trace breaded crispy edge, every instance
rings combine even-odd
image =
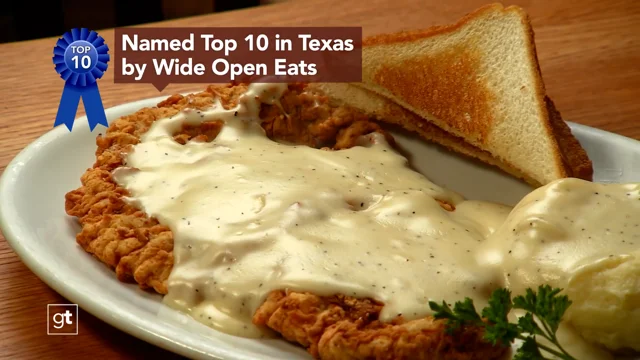
[[[147,131],[155,120],[171,116],[186,107],[203,108],[213,103],[213,93],[206,91],[186,97],[175,95],[162,102],[155,108],[144,108],[131,115],[122,117],[113,122],[105,134],[97,137],[96,163],[81,176],[81,187],[66,194],[65,199],[65,207],[67,214],[77,217],[82,229],[76,236],[77,243],[86,251],[115,270],[118,280],[125,282],[136,282],[144,289],[152,289],[164,295],[167,291],[166,281],[173,265],[173,235],[168,228],[125,201],[128,192],[112,179],[111,172],[118,167],[125,166],[123,154],[132,146],[138,143],[142,134]]]
[[[501,358],[507,351],[506,347],[499,345],[492,345],[484,341],[482,329],[478,327],[466,326],[449,335],[445,330],[445,321],[428,317],[407,321],[401,315],[388,323],[379,321],[378,316],[384,305],[371,299],[358,299],[343,295],[328,296],[324,297],[308,293],[280,291],[273,291],[264,303],[256,312],[253,319],[254,324],[267,327],[280,333],[285,339],[305,346],[314,358],[325,360],[371,360],[489,360]]]

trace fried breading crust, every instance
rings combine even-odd
[[[482,330],[477,327],[465,327],[452,335],[446,334],[444,322],[430,317],[409,321],[400,316],[390,323],[384,323],[377,320],[384,304],[368,299],[359,299],[342,295],[323,297],[308,293],[273,291],[254,315],[253,322],[259,326],[266,326],[280,333],[285,339],[302,344],[316,358],[324,360],[364,360],[368,359],[387,360],[432,360],[447,359],[456,360],[495,359],[501,357],[507,350],[503,347],[490,345],[482,340]]]
[[[161,102],[154,108],[145,108],[131,115],[119,118],[111,124],[105,134],[97,137],[96,163],[81,176],[81,187],[66,194],[65,209],[69,215],[77,217],[83,229],[76,236],[77,242],[83,249],[114,269],[119,280],[126,282],[137,282],[142,289],[152,289],[161,294],[167,294],[167,280],[173,266],[173,236],[171,230],[126,201],[127,191],[112,180],[111,171],[124,165],[125,152],[140,141],[140,137],[155,121],[189,109],[204,109],[219,99],[225,108],[232,108],[247,89],[246,85],[212,85],[203,92],[186,96],[174,95]],[[504,347],[489,345],[483,342],[479,328],[467,328],[453,336],[445,334],[442,323],[429,318],[406,322],[400,317],[388,325],[377,320],[383,304],[370,299],[358,299],[341,295],[323,297],[307,293],[274,291],[255,313],[254,324],[278,331],[285,339],[302,344],[317,359],[493,359],[506,351]],[[260,114],[266,134],[271,138],[314,147],[340,149],[352,147],[359,136],[376,131],[383,133],[392,145],[394,139],[363,114],[350,108],[329,105],[328,99],[320,94],[305,93],[304,85],[292,84],[281,100],[282,109],[272,105],[262,105]],[[179,143],[184,144],[190,141],[213,141],[224,123],[215,119],[196,126],[186,126],[173,137]],[[440,203],[448,211],[454,210],[450,204]]]

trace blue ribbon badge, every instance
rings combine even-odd
[[[53,52],[53,62],[57,73],[64,79],[65,83],[54,126],[64,124],[71,132],[81,96],[82,97],[91,132],[99,124],[108,126],[106,116],[96,81],[101,78],[106,70],[109,59],[108,46],[104,43],[104,39],[95,32],[84,28],[75,28],[65,34],[58,40]]]

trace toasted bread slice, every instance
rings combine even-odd
[[[591,180],[592,168],[587,155],[546,96],[537,60],[533,31],[526,13],[521,8],[513,6],[505,8],[497,3],[479,9],[450,26],[438,26],[427,30],[376,36],[363,40],[363,82],[353,84],[375,92],[399,104],[422,118],[425,123],[429,122],[453,136],[437,142],[457,143],[448,147],[464,153],[469,153],[468,147],[459,144],[461,139],[477,148],[472,154],[485,162],[486,155],[480,158],[482,151],[487,152],[501,164],[518,170],[531,183],[545,184],[560,178],[575,177]]]

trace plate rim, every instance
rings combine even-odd
[[[191,345],[184,339],[172,339],[161,332],[156,332],[146,323],[150,322],[138,316],[130,320],[125,317],[127,311],[110,309],[103,303],[95,301],[81,290],[67,284],[44,266],[38,263],[36,258],[24,244],[23,238],[29,235],[20,232],[19,227],[10,225],[20,216],[13,208],[5,195],[11,191],[22,169],[40,148],[70,133],[64,126],[58,126],[48,131],[24,147],[7,165],[0,177],[0,228],[9,246],[18,256],[23,263],[42,281],[65,298],[77,304],[89,313],[110,325],[122,331],[149,343],[177,354],[193,358],[222,359],[245,359],[218,347],[216,353],[204,352]],[[584,125],[566,121],[572,130],[585,136],[608,137],[613,142],[619,142],[631,148],[637,147],[640,153],[640,141],[614,133]],[[116,119],[114,113],[122,112],[126,108],[140,108],[152,106],[167,98],[167,95],[128,102],[106,109],[107,117],[112,121]],[[75,119],[74,129],[79,127],[88,128],[86,115]],[[101,131],[96,128],[91,134],[96,134]]]

